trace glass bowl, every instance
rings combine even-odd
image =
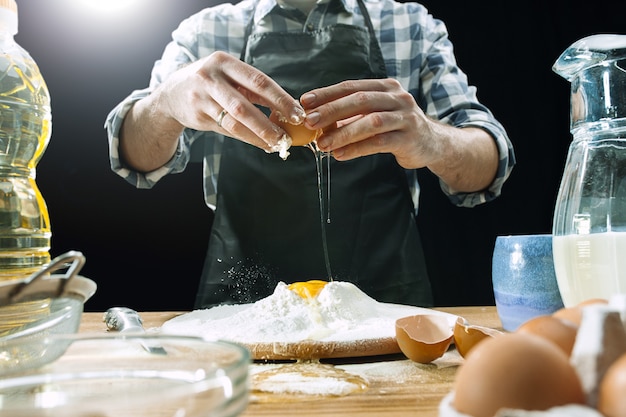
[[[40,367],[60,357],[69,345],[69,339],[62,338],[53,344],[46,341],[46,337],[58,334],[66,335],[77,333],[83,310],[83,301],[71,298],[50,299],[48,314],[44,317],[27,324],[0,338],[0,377],[5,375]]]
[[[79,334],[57,335],[25,341],[18,340],[4,345],[3,349],[16,349],[24,352],[39,351],[64,346],[64,352],[57,360],[39,368],[4,376],[0,381],[0,416],[23,417],[61,416],[68,417],[229,417],[238,415],[248,406],[250,353],[241,346],[227,342],[211,341],[196,337],[155,334],[109,334]],[[30,343],[40,344],[37,350]]]
[[[68,343],[60,341],[55,344],[47,344],[40,339],[57,334],[75,334],[79,327],[85,302],[95,293],[97,287],[94,281],[77,274],[85,263],[85,258],[80,252],[70,251],[56,258],[43,268],[25,279],[0,281],[0,376],[42,366],[57,359],[67,349]],[[52,274],[66,269],[64,274],[60,273]]]

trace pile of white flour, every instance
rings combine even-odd
[[[288,288],[287,284],[282,282],[277,285],[272,295],[251,304],[235,305],[227,305],[193,311],[171,319],[161,326],[161,333],[192,335],[200,336],[213,340],[219,339],[248,344],[259,343],[293,343],[305,340],[328,341],[346,341],[395,337],[395,320],[401,317],[418,314],[445,314],[432,310],[409,306],[381,303],[368,296],[352,283],[333,281],[325,285],[316,298],[303,298]]]

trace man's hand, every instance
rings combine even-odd
[[[407,169],[427,167],[437,175],[453,189],[459,191],[478,191],[488,186],[495,176],[498,162],[498,154],[494,139],[487,132],[477,128],[458,128],[446,125],[430,118],[421,110],[411,95],[395,79],[369,79],[348,81],[302,94],[301,102],[307,113],[305,124],[310,129],[324,128],[324,133],[316,142],[321,151],[332,153],[336,160],[348,160],[363,156],[389,152],[394,155],[399,165]]]
[[[305,115],[301,105],[268,76],[251,66],[224,52],[215,52],[207,57],[182,68],[170,76],[147,97],[135,103],[124,120],[120,136],[120,155],[127,164],[141,171],[148,172],[165,164],[175,152],[178,137],[185,127],[203,131],[215,131],[243,141],[263,149],[267,152],[286,151],[285,144],[290,145],[289,137],[284,130],[272,122],[256,105],[261,105],[278,111],[294,123],[300,123]]]
[[[272,122],[254,104],[264,106],[288,116],[293,123],[300,123],[304,117],[304,112],[298,101],[294,99],[269,77],[255,68],[224,52],[215,52],[209,56],[185,67],[170,77],[164,84],[160,93],[168,114],[183,126],[199,130],[213,130],[241,140],[270,151],[286,132]]]

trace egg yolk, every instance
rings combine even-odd
[[[317,280],[312,280],[304,282],[295,282],[287,286],[289,290],[293,291],[301,297],[305,299],[310,298],[315,298],[324,287],[327,283],[327,281]]]

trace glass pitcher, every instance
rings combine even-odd
[[[556,203],[553,221],[553,256],[558,285],[565,306],[570,307],[590,298],[602,298],[609,299],[612,295],[626,292],[626,35],[606,35],[590,36],[577,41],[564,51],[552,67],[553,71],[571,83],[570,131],[573,135]]]

